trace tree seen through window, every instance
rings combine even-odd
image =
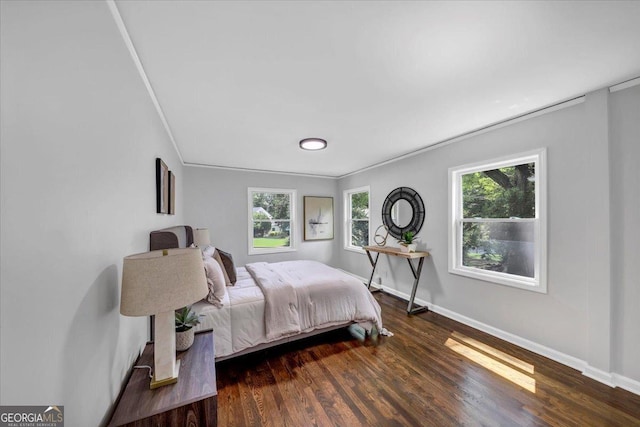
[[[463,265],[488,270],[508,273],[528,277],[534,277],[533,241],[534,223],[526,220],[536,218],[535,201],[535,162],[489,170],[469,173],[462,176],[463,244]]]
[[[253,241],[253,248],[282,248],[291,246],[290,238],[291,236],[291,195],[288,193],[270,192],[252,192]]]
[[[351,246],[360,247],[368,245],[369,241],[369,191],[350,194],[351,210],[350,209],[351,235]]]

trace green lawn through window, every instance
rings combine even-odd
[[[285,237],[286,238],[253,238],[253,248],[268,248],[285,247],[289,247],[289,239]]]

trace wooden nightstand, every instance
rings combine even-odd
[[[217,426],[217,394],[215,370],[215,357],[213,331],[196,334],[193,346],[189,350],[178,353],[177,357],[181,362],[178,383],[152,390],[148,389],[150,381],[147,369],[134,369],[114,412],[109,426],[185,426]],[[153,365],[153,344],[147,344],[143,353],[134,365]]]

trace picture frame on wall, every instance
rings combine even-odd
[[[175,208],[175,195],[176,189],[175,191],[176,186],[175,184],[176,180],[175,176],[172,171],[169,171],[169,205],[168,212],[170,215],[174,215],[176,211]]]
[[[330,240],[334,238],[334,220],[333,197],[304,196],[304,241],[323,240]]]
[[[157,213],[163,213],[165,214],[169,212],[169,170],[167,166],[160,158],[156,158],[156,185]]]

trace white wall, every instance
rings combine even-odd
[[[237,265],[260,261],[274,262],[297,259],[312,259],[334,265],[334,257],[337,253],[337,238],[340,226],[340,211],[336,210],[336,198],[337,181],[333,179],[297,176],[282,174],[238,171],[199,167],[184,167],[185,181],[184,188],[185,222],[195,228],[209,228],[213,245],[232,254]],[[274,254],[248,255],[248,187],[291,189],[297,190],[295,232],[296,251]],[[331,240],[317,241],[304,241],[302,225],[303,219],[303,196],[317,196],[334,197],[335,238]]]
[[[610,99],[611,139],[612,239],[612,280],[615,291],[613,295],[614,333],[614,370],[626,377],[640,381],[640,312],[638,308],[640,301],[640,213],[640,192],[638,188],[640,181],[640,85],[612,94]]]
[[[609,95],[606,89],[588,95],[583,103],[518,122],[425,152],[421,154],[341,179],[338,191],[365,185],[371,185],[372,231],[381,223],[381,207],[386,195],[397,186],[409,186],[418,191],[426,204],[426,222],[421,232],[422,248],[430,251],[432,256],[426,260],[417,297],[437,306],[568,356],[590,374],[605,382],[611,379],[612,354],[618,355],[621,373],[636,381],[640,380],[638,368],[638,315],[630,312],[638,300],[637,277],[637,258],[638,224],[630,219],[638,216],[637,181],[638,141],[638,88],[633,93],[614,95],[613,122],[619,142],[614,147],[613,196],[609,195]],[[540,294],[450,274],[447,267],[448,168],[539,148],[548,147],[548,294]],[[412,277],[405,260],[384,257],[378,267],[384,286],[404,294],[410,294]],[[624,300],[610,280],[611,272],[609,245],[611,233],[609,197],[616,216],[625,208],[624,221],[614,226],[617,234],[630,236],[623,244],[614,242],[613,258],[621,258],[626,270],[619,280],[624,284]],[[371,273],[367,256],[343,250],[338,258],[340,267],[365,277]],[[610,297],[625,309],[614,316]],[[611,330],[620,330],[622,335],[614,347]],[[618,163],[626,165],[623,170],[616,170]]]
[[[147,319],[122,317],[119,313],[121,266],[124,255],[148,250],[148,231],[182,222],[183,169],[167,137],[105,2],[50,1],[1,2],[1,228],[0,405],[64,405],[67,426],[89,426],[103,423],[127,373],[147,337]],[[155,214],[155,157],[162,157],[177,176],[177,216]]]

